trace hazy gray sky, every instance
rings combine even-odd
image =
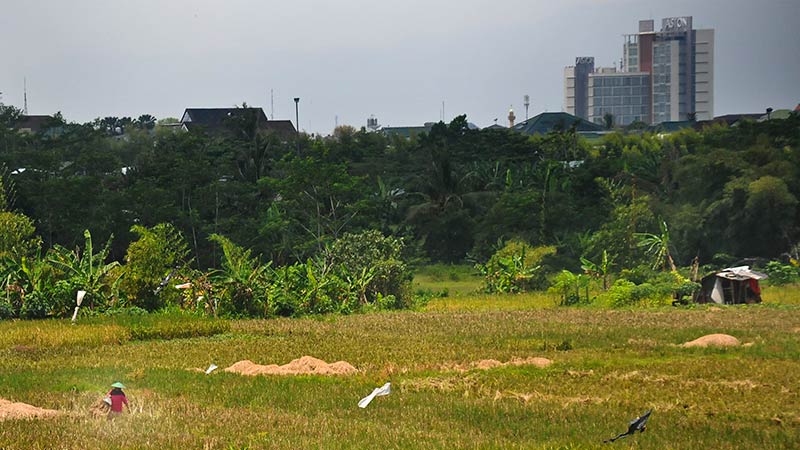
[[[159,118],[180,116],[185,107],[227,107],[244,102],[261,107],[270,115],[270,89],[274,90],[275,119],[294,119],[293,97],[300,97],[300,127],[311,132],[330,133],[337,115],[339,123],[361,127],[373,113],[383,125],[412,125],[439,120],[443,100],[447,119],[464,112],[478,126],[489,126],[496,117],[503,123],[510,104],[524,120],[523,94],[531,97],[530,114],[562,110],[563,67],[572,64],[576,56],[595,56],[597,64],[609,67],[622,56],[622,34],[637,32],[639,19],[654,18],[659,28],[661,17],[693,15],[695,27],[716,29],[715,114],[763,111],[766,107],[789,108],[800,102],[800,0],[504,0],[433,0],[373,1],[139,0],[0,0],[0,89],[4,103],[23,107],[23,78],[27,76],[29,113],[46,114],[61,111],[68,120],[83,122],[101,116],[136,116],[147,112]]]

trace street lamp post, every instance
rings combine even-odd
[[[295,96],[294,100],[296,108],[296,124],[297,130],[296,128],[297,137],[297,151],[299,155],[300,149],[300,139],[299,118],[299,104],[300,98]]]

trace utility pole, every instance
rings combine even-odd
[[[274,120],[274,93],[273,89],[271,89],[270,94],[271,114],[270,120]]]
[[[24,77],[24,106],[23,110],[25,115],[28,115],[27,94],[27,88],[26,77]]]

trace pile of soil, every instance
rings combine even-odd
[[[523,359],[515,358],[505,363],[492,359],[483,360],[471,363],[468,367],[459,367],[459,369],[464,370],[474,369],[485,370],[505,366],[513,366],[532,365],[539,368],[544,368],[552,364],[554,362],[546,358],[536,357],[529,357]]]
[[[280,366],[275,364],[265,365],[259,365],[248,360],[240,361],[225,369],[223,371],[245,375],[307,375],[311,374],[316,375],[349,375],[357,372],[356,368],[347,362],[343,361],[339,361],[329,364],[322,360],[309,356],[305,356],[294,360],[287,364]]]
[[[25,403],[16,403],[0,398],[0,420],[43,418],[56,416],[62,413],[58,411],[39,408]]]
[[[741,345],[740,341],[736,338],[732,336],[724,334],[710,334],[712,335],[707,335],[686,343],[682,344],[682,347],[701,347],[718,346],[722,347],[731,346],[737,346]]]

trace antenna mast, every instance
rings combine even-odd
[[[274,92],[272,88],[270,91],[271,115],[270,120],[274,120]]]
[[[28,115],[27,94],[27,86],[26,77],[24,77],[24,106],[23,111],[25,115]]]

